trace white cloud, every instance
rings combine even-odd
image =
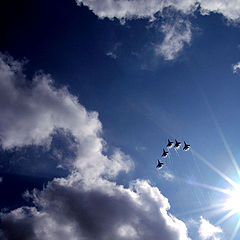
[[[175,177],[172,173],[165,171],[164,170],[161,174],[161,175],[165,180],[169,181],[173,181],[175,178]]]
[[[136,19],[147,18],[153,21],[156,19],[156,13],[164,19],[165,17],[164,9],[168,8],[179,13],[184,16],[193,14],[198,8],[203,16],[212,13],[222,14],[227,20],[234,22],[240,20],[240,0],[168,0],[164,1],[160,0],[122,0],[118,1],[114,0],[76,0],[77,4],[86,6],[100,18],[107,18],[111,19],[116,18],[123,22],[128,19]],[[162,43],[155,45],[155,52],[163,56],[165,60],[171,60],[175,59],[183,48],[185,44],[189,44],[191,41],[191,24],[186,20],[180,23],[178,18],[175,23],[163,24],[161,30],[164,35],[164,38]],[[108,52],[108,56],[116,58],[116,54],[112,52]]]
[[[84,107],[79,104],[77,98],[70,94],[66,87],[59,89],[55,89],[53,81],[50,76],[42,73],[36,74],[31,83],[27,82],[25,76],[22,72],[22,68],[21,64],[4,55],[0,55],[0,105],[1,109],[0,130],[2,148],[7,149],[15,147],[20,147],[24,145],[39,144],[43,144],[49,139],[51,139],[51,135],[55,129],[60,128],[70,131],[80,142],[85,139],[89,138],[89,142],[93,136],[97,136],[101,131],[101,124],[98,119],[98,114],[95,112],[87,112]],[[101,145],[99,141],[98,148]]]
[[[232,66],[233,70],[234,75],[235,74],[239,72],[240,70],[240,62],[238,62]]]
[[[96,0],[76,0],[77,4],[80,5],[82,4],[89,7],[98,17],[103,18],[107,17],[111,19],[115,18],[122,19],[143,18],[147,18],[154,19],[154,15],[158,12],[161,14],[164,8],[170,7],[185,14],[192,14],[197,8],[199,6],[202,14],[209,14],[212,12],[221,14],[225,17],[230,20],[239,20],[240,14],[240,7],[239,0],[180,0],[168,0],[164,1],[160,0],[131,0],[133,1],[123,0],[119,1],[113,0],[104,0],[100,1]]]
[[[135,149],[137,152],[146,151],[147,148],[144,146],[136,146]]]
[[[222,233],[222,229],[213,225],[207,220],[202,217],[200,219],[200,226],[198,231],[199,235],[202,240],[220,240],[219,235],[220,234]]]
[[[50,76],[42,73],[37,74],[33,79],[31,83],[27,82],[26,78],[22,71],[21,63],[3,55],[0,55],[0,106],[1,110],[0,127],[0,139],[3,149],[26,146],[31,144],[38,145],[43,145],[51,141],[53,135],[56,129],[61,129],[72,134],[78,144],[76,151],[77,158],[70,167],[80,169],[85,176],[91,175],[93,171],[96,176],[104,173],[110,176],[115,176],[120,170],[128,171],[132,166],[130,158],[117,149],[110,158],[102,154],[104,146],[104,142],[100,135],[102,128],[97,112],[89,112],[78,102],[77,98],[70,94],[66,87],[58,89],[54,87],[54,83]]]
[[[117,59],[118,57],[118,50],[121,45],[121,44],[122,43],[119,42],[115,43],[112,49],[106,53],[106,55],[114,59]]]
[[[82,4],[89,7],[89,9],[93,11],[99,18],[104,18],[106,17],[110,19],[116,18],[121,19],[145,18],[154,19],[154,14],[158,12],[162,12],[164,8],[168,7],[172,7],[178,10],[180,10],[186,13],[190,11],[195,7],[196,1],[190,0],[169,0],[165,1],[159,0],[147,0],[149,1],[141,0],[134,0],[130,1],[126,0],[117,1],[113,0],[102,0],[101,2],[97,0],[76,0],[77,4],[80,5]]]
[[[161,26],[161,31],[162,31],[164,35],[164,39],[162,43],[155,46],[155,50],[156,54],[159,54],[163,56],[165,60],[171,60],[175,59],[177,55],[183,48],[185,43],[189,44],[191,40],[191,26],[190,22],[181,19],[173,23],[166,23]]]
[[[168,213],[170,206],[167,200],[156,187],[152,187],[148,182],[139,180],[133,182],[129,189],[108,181],[96,182],[96,185],[92,184],[86,191],[84,184],[79,181],[77,181],[69,185],[68,181],[60,179],[55,179],[42,191],[35,191],[34,196],[34,202],[37,208],[34,207],[30,208],[23,207],[15,210],[7,214],[3,213],[1,215],[3,233],[8,240],[15,239],[17,235],[19,239],[34,239],[38,240],[43,239],[101,239],[114,239],[118,240],[123,239],[152,239],[181,240],[190,240],[187,236],[187,229],[184,223]]]
[[[235,21],[240,19],[240,1],[238,0],[210,0],[212,1],[204,0],[200,0],[199,2],[202,10],[204,13],[208,13],[209,14],[212,12],[221,14],[229,20]]]
[[[142,18],[148,18],[154,21],[155,17],[154,15],[158,12],[161,16],[165,18],[165,14],[161,14],[164,8],[171,7],[176,10],[181,11],[185,13],[189,13],[193,9],[195,9],[196,5],[195,1],[171,1],[151,0],[147,1],[143,0],[137,0],[130,1],[126,0],[116,1],[103,0],[105,1],[75,0],[80,5],[82,4],[89,7],[99,18],[104,18],[106,17],[110,19],[116,18],[123,22],[127,19]],[[154,46],[155,54],[163,56],[165,60],[173,60],[177,55],[183,48],[185,43],[189,44],[191,40],[191,26],[189,22],[177,21],[179,22],[163,24],[160,31],[164,34],[164,38],[163,42]],[[117,55],[111,51],[106,54],[116,59]]]
[[[117,56],[114,52],[110,51],[106,53],[106,55],[114,59],[117,59]]]
[[[56,178],[52,181],[42,190],[34,190],[33,193],[26,192],[24,196],[34,203],[34,207],[21,207],[12,211],[0,213],[0,233],[1,239],[26,239],[33,240],[57,239],[61,240],[94,239],[104,240],[117,239],[156,239],[160,237],[167,240],[189,240],[186,226],[183,222],[169,213],[170,205],[167,198],[163,196],[157,187],[152,187],[148,181],[137,180],[130,183],[129,187],[124,187],[113,181],[115,176],[121,171],[128,171],[132,166],[131,159],[117,148],[111,156],[104,155],[103,151],[105,143],[100,135],[102,127],[96,112],[88,112],[66,88],[55,88],[49,75],[41,74],[35,76],[32,83],[27,82],[22,70],[22,65],[18,62],[1,55],[0,62],[0,102],[1,108],[0,131],[2,147],[6,149],[33,144],[42,144],[47,141],[51,141],[51,136],[56,128],[71,132],[75,139],[77,145],[76,158],[71,160],[73,168],[69,168],[70,174],[65,178]]]

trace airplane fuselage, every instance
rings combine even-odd
[[[163,163],[161,163],[157,165],[158,170],[159,169],[163,167]]]
[[[185,151],[188,151],[190,148],[190,146],[186,146],[182,149]]]
[[[169,152],[164,152],[162,155],[163,158],[167,157],[168,153]]]

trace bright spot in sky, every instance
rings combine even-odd
[[[226,200],[225,204],[225,207],[226,209],[234,211],[236,213],[240,213],[240,185],[238,188],[233,191],[229,194],[231,196]]]
[[[125,225],[121,226],[118,230],[118,232],[120,236],[125,238],[126,237],[136,237],[137,234],[135,230],[132,226],[128,225]]]

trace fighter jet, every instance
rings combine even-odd
[[[168,148],[169,149],[173,147],[173,142],[168,139],[167,149]]]
[[[156,168],[161,169],[162,168],[164,164],[158,160],[158,166],[157,164]]]
[[[190,145],[188,144],[184,141],[184,145],[183,149],[184,151],[188,151],[190,149]]]
[[[181,145],[181,142],[178,142],[175,138],[175,143],[174,147],[175,149],[179,149]]]
[[[163,152],[162,157],[165,158],[168,156],[168,152],[163,149]]]

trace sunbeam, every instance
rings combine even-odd
[[[233,155],[233,154],[228,143],[227,142],[227,141],[219,124],[215,116],[210,107],[211,106],[209,106],[212,118],[214,122],[215,126],[218,131],[219,135],[220,135],[221,139],[222,140],[226,150],[228,153],[232,161],[237,172],[240,178],[240,170],[235,158]]]
[[[203,188],[204,188],[220,192],[231,196],[231,192],[229,190],[220,188],[213,186],[201,183],[200,183],[193,181],[187,181],[188,184],[199,186]]]
[[[240,189],[239,184],[238,184],[230,178],[208,161],[208,160],[192,149],[193,158],[195,156],[204,163],[211,169],[230,184],[231,184],[232,188],[231,190],[229,189],[225,189],[213,186],[206,184],[193,181],[186,181],[186,183],[204,188],[222,193],[229,197],[224,200],[226,201],[216,204],[215,204],[209,207],[205,207],[186,212],[182,213],[185,214],[190,213],[188,214],[207,211],[208,215],[215,216],[216,216],[221,213],[225,212],[224,216],[223,216],[216,222],[216,226],[222,224],[232,217],[234,215],[240,212],[239,201],[240,203]],[[239,230],[240,226],[240,218],[235,227],[230,239],[233,240],[237,234]],[[223,140],[225,141],[225,147],[230,151],[229,145],[228,145],[223,136]],[[237,165],[235,166],[237,170],[238,171]]]
[[[192,149],[192,151],[193,155],[197,157],[200,160],[210,167],[213,171],[219,175],[225,180],[229,183],[234,187],[237,188],[238,185],[231,179],[223,173],[218,169],[215,167],[208,161],[202,156],[198,153]]]
[[[240,169],[234,156],[233,155],[233,154],[228,143],[227,142],[226,137],[225,137],[221,128],[219,124],[211,107],[207,98],[207,97],[204,92],[202,88],[199,86],[200,91],[205,103],[206,104],[211,117],[218,132],[218,133],[220,136],[225,148],[229,155],[237,172],[240,178]]]
[[[222,212],[223,211],[222,209],[219,211],[220,206],[222,208],[224,205],[224,203],[217,203],[219,204],[215,204],[207,207],[203,207],[187,211],[181,212],[183,213],[179,213],[176,215],[181,216],[182,216],[190,214],[202,212],[214,210],[218,209],[218,212]]]
[[[231,236],[230,240],[233,240],[235,237],[240,227],[240,219],[239,219],[237,224]]]
[[[229,212],[225,215],[219,220],[216,222],[216,226],[217,225],[221,224],[232,216],[236,213],[233,209],[232,211]]]

